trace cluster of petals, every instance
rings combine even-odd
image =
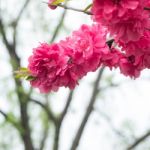
[[[60,86],[68,87],[72,89],[77,85],[79,80],[89,72],[91,71],[95,71],[101,64],[104,59],[104,58],[109,57],[108,53],[110,53],[109,49],[106,43],[106,32],[105,28],[100,25],[91,25],[93,26],[82,25],[80,29],[78,31],[74,31],[72,35],[64,40],[60,41],[59,43],[51,44],[50,45],[45,43],[41,44],[40,43],[40,47],[34,48],[32,56],[29,58],[29,62],[28,69],[29,69],[31,74],[35,79],[31,81],[31,85],[40,89],[41,92],[47,93],[51,91],[57,91]]]
[[[150,27],[149,12],[149,11],[143,9],[147,6],[149,6],[149,0],[103,0],[93,0],[93,5],[92,10],[93,16],[93,20],[97,22],[101,23],[107,27],[111,35],[113,35],[116,40],[120,40],[125,42],[132,41],[137,41],[141,36],[145,30],[146,29]]]
[[[142,68],[142,69],[149,68],[150,68],[150,33],[149,31],[145,31],[147,32],[144,32],[143,36],[141,36],[141,38],[139,40],[135,41],[131,41],[127,43],[121,42],[119,42],[119,44],[122,48],[122,52],[123,51],[125,52],[127,56],[133,56],[139,59],[140,59],[141,64]]]

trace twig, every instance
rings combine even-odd
[[[64,21],[67,11],[68,10],[64,10],[64,11],[61,16],[58,24],[56,27],[52,37],[50,43],[53,43],[57,36]]]
[[[26,0],[19,13],[18,14],[17,19],[16,17],[16,21],[15,19],[13,23],[14,27],[13,25],[14,30],[13,39],[14,47],[16,47],[16,40],[17,34],[17,30],[16,30],[19,22],[22,16],[24,11],[28,5],[30,1],[31,0]]]
[[[29,95],[26,94],[23,89],[21,81],[14,78],[16,90],[16,92],[18,99],[20,110],[20,125],[23,130],[23,132],[20,131],[20,133],[22,140],[24,144],[25,150],[34,150],[34,148],[31,137],[31,131],[29,125],[29,117],[27,111],[28,113],[28,103]],[[17,18],[16,19],[13,23],[14,23],[13,29],[14,33],[12,36],[13,40],[14,39],[13,43],[9,42],[6,35],[7,35],[5,28],[5,25],[3,25],[2,18],[0,18],[0,31],[5,45],[12,61],[11,65],[12,65],[13,70],[16,70],[20,65],[20,59],[18,55],[17,56],[16,47],[16,39],[17,25],[19,20],[20,20],[24,10],[25,10],[27,4],[29,0],[26,0],[26,1],[25,5],[24,5],[19,13]]]
[[[79,12],[80,12],[84,13],[88,15],[92,15],[92,13],[87,11],[84,11],[84,10],[71,7],[64,5],[60,4],[56,5],[62,8],[74,11]]]
[[[65,9],[74,11],[79,12],[80,12],[84,13],[88,15],[92,15],[92,13],[87,11],[85,11],[81,9],[70,7],[65,5],[59,4],[57,6],[62,8]],[[46,2],[42,2],[48,4],[49,6],[50,4]]]
[[[62,123],[63,119],[64,119],[66,114],[67,114],[68,109],[73,98],[73,95],[74,91],[70,91],[69,96],[68,94],[67,102],[63,111],[60,117],[60,123]]]
[[[146,140],[149,136],[150,138],[150,131],[149,131],[146,133],[135,141],[132,145],[131,145],[125,150],[132,150],[136,148],[140,143],[144,142],[144,140]]]
[[[57,121],[56,127],[55,128],[55,132],[54,145],[53,150],[58,150],[59,146],[59,142],[60,130],[64,119],[67,113],[69,107],[73,98],[73,92],[75,91],[70,91],[69,96],[68,94],[67,102],[65,106],[63,111]]]
[[[0,109],[0,114],[2,114],[6,120],[8,117],[6,113],[5,113],[1,110]]]
[[[46,112],[50,120],[54,122],[55,125],[56,123],[56,119],[52,111],[51,112],[51,108],[50,110],[47,105],[44,104],[39,101],[32,99],[30,99],[30,101],[35,103],[36,104],[37,104],[43,108]]]
[[[39,150],[43,150],[45,145],[46,140],[48,136],[49,126],[48,125],[48,121],[45,128],[44,127],[43,135],[42,139],[40,143],[40,147]]]
[[[101,111],[97,108],[98,109],[95,109],[103,118],[107,123],[115,134],[124,139],[127,140],[126,136],[120,131],[119,130],[115,128],[114,124],[112,122],[111,118],[103,112]]]
[[[82,121],[80,125],[76,135],[73,141],[73,143],[70,150],[76,150],[76,148],[77,148],[83,132],[87,122],[88,122],[88,120],[93,109],[96,99],[98,91],[99,85],[99,83],[102,77],[103,71],[104,73],[104,68],[101,68],[97,77],[95,81],[93,91],[92,96],[86,111]]]

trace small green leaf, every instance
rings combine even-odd
[[[24,71],[28,71],[28,68],[22,67],[18,70]]]
[[[20,69],[14,72],[16,78],[19,79],[24,78],[24,79],[29,81],[34,80],[37,78],[33,77],[28,69],[29,68],[20,68]]]
[[[32,81],[36,79],[36,77],[31,76],[27,76],[26,75],[25,80]]]

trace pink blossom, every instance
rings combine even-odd
[[[28,67],[31,73],[31,75],[35,77],[35,80],[31,81],[31,85],[40,89],[40,91],[46,93],[52,91],[57,91],[60,86],[68,87],[72,90],[77,85],[79,80],[89,72],[91,71],[95,71],[100,65],[102,60],[103,54],[108,53],[109,49],[107,45],[106,44],[106,30],[100,25],[96,25],[90,26],[86,25],[82,25],[80,29],[76,31],[73,32],[72,36],[69,37],[64,40],[60,41],[59,43],[50,45],[46,44],[42,44],[38,47],[34,49],[33,54],[29,59],[29,63]]]
[[[59,86],[66,85],[68,85],[67,84],[69,80],[69,76],[65,77],[65,78],[63,77],[65,72],[67,68],[67,63],[69,59],[67,56],[64,56],[63,52],[59,46],[60,45],[56,44],[49,45],[45,43],[43,43],[38,47],[33,50],[33,54],[29,59],[29,63],[28,67],[31,73],[31,75],[35,77],[36,79],[30,82],[33,87],[37,87],[39,88],[41,92],[45,92],[46,93],[52,90],[56,91],[57,90]]]
[[[107,27],[111,34],[112,35],[118,40],[121,40],[125,42],[131,41],[135,41],[139,39],[145,30],[145,28],[149,28],[150,26],[149,16],[149,12],[144,10],[144,8],[148,3],[148,1],[144,0],[104,0],[106,1],[100,0],[93,0],[93,5],[92,9],[93,17],[94,21],[101,23]]]
[[[140,76],[140,72],[144,69],[143,66],[143,58],[141,57],[129,56],[131,57],[122,57],[119,62],[119,66],[121,73],[125,75],[126,76],[133,77],[131,78],[136,78]]]
[[[71,56],[72,62],[83,67],[85,71],[85,74],[90,71],[95,71],[99,66],[101,62],[102,61],[100,61],[104,53],[108,52],[109,50],[109,49],[106,43],[106,30],[103,26],[99,25],[94,25],[90,27],[87,25],[82,25],[80,29],[76,31],[73,32],[72,36],[65,41],[61,41],[60,44],[64,42],[66,43],[64,45],[65,49],[67,45],[67,50],[64,50],[66,53],[69,48],[72,53]]]
[[[115,68],[117,68],[119,65],[120,59],[124,57],[124,54],[123,54],[118,50],[114,48],[113,48],[105,55],[104,55],[102,59],[103,65],[109,67],[110,69]]]
[[[149,54],[148,55],[150,54],[150,32],[148,31],[146,31],[140,38],[138,41],[130,41],[127,43],[126,43],[119,41],[119,46],[121,46],[123,51],[125,51],[125,52],[129,57],[129,55],[133,55],[137,56]]]

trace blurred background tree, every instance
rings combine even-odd
[[[51,43],[63,38],[76,29],[83,23],[90,24],[90,16],[77,12],[68,11],[61,8],[51,11],[42,1],[28,0],[0,0],[0,69],[1,67],[0,81],[0,150],[77,150],[100,150],[130,150],[134,149],[141,150],[150,150],[150,142],[149,138],[150,134],[150,108],[149,91],[150,87],[149,80],[149,72],[145,71],[140,78],[135,81],[120,75],[118,71],[110,71],[106,68],[102,68],[94,73],[90,73],[81,81],[79,86],[73,91],[62,88],[56,93],[51,93],[47,95],[39,93],[39,91],[31,88],[28,82],[14,78],[14,71],[21,67],[26,67],[28,58],[32,52],[32,48],[37,46],[39,42],[45,41]],[[83,9],[90,4],[90,0],[71,0],[66,4],[73,7]]]

